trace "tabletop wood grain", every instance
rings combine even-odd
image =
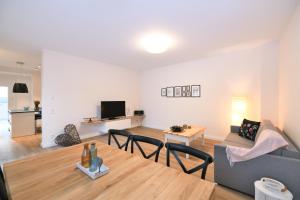
[[[203,132],[207,129],[204,127],[197,126],[193,126],[189,129],[185,129],[181,132],[174,132],[169,129],[169,130],[162,131],[165,133],[168,134],[176,135],[184,137],[192,137],[200,133],[205,133]]]
[[[4,164],[4,174],[11,199],[16,200],[33,199],[77,199],[93,200],[98,199],[187,199],[193,200],[198,199],[204,200],[212,197],[215,185],[214,183],[202,180],[192,175],[188,175],[178,170],[166,167],[166,166],[143,158],[112,147],[95,140],[98,150],[98,155],[102,157],[105,164],[110,168],[110,172],[106,175],[95,180],[91,179],[80,171],[75,166],[76,162],[80,161],[83,144],[42,153],[28,158]]]

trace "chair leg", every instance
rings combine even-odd
[[[202,179],[206,180],[205,179],[207,168],[207,164],[204,168],[203,166],[201,177],[201,179]]]
[[[166,156],[167,166],[170,167],[170,151],[168,147],[167,150],[167,155]]]
[[[128,138],[125,145],[125,151],[127,151],[130,140],[130,137],[128,137]]]
[[[134,153],[134,143],[132,138],[131,143],[131,153]]]
[[[4,177],[1,166],[0,164],[0,177],[4,183]]]
[[[108,145],[111,145],[111,134],[109,132],[108,139]]]
[[[160,154],[160,150],[158,150],[155,157],[155,162],[158,162],[159,154]]]

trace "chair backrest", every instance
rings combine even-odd
[[[158,162],[159,154],[160,154],[160,150],[163,148],[164,144],[163,142],[157,139],[152,138],[144,136],[136,135],[132,135],[131,137],[130,135],[131,145],[131,153],[133,153],[134,149],[134,145],[135,143],[142,154],[144,158],[148,159],[155,155],[155,162]],[[139,142],[141,142],[151,144],[157,146],[157,149],[148,155],[146,155],[146,154],[140,145]]]
[[[3,174],[1,166],[0,167],[0,199],[3,200],[8,200],[7,192],[6,188]]]
[[[205,179],[205,177],[208,165],[213,162],[213,157],[208,154],[204,152],[199,150],[185,145],[173,143],[166,143],[165,145],[167,149],[167,165],[169,168],[170,164],[170,152],[172,153],[184,172],[188,174],[190,174],[202,169],[202,173],[201,178],[204,179]],[[186,169],[186,168],[180,159],[177,153],[178,152],[180,152],[194,156],[204,161],[203,163],[189,170]]]
[[[4,177],[1,166],[0,164],[0,180],[1,178],[3,182],[4,181]]]
[[[65,133],[71,135],[73,139],[73,142],[77,144],[80,144],[81,143],[81,139],[80,138],[77,130],[75,125],[73,124],[69,124],[67,125],[66,125],[64,129]]]
[[[108,132],[109,136],[108,134],[108,144],[111,145],[111,138],[113,138],[119,149],[123,149],[121,148],[125,147],[125,151],[127,151],[128,145],[130,138],[128,137],[132,134],[131,133],[125,130],[110,129]],[[126,138],[126,139],[125,143],[121,144],[120,143],[117,138],[116,136],[121,136]]]

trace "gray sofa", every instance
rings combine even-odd
[[[230,166],[226,154],[226,146],[229,145],[250,148],[254,146],[255,142],[246,139],[239,136],[237,132],[238,128],[227,136],[225,140],[222,144],[215,145],[214,150],[214,162],[215,167],[214,170],[215,182],[219,184],[236,190],[254,196],[255,192],[254,186],[254,182],[263,177],[269,177],[277,180],[285,184],[292,193],[295,200],[300,199],[300,152],[288,137],[278,129],[274,127],[270,121],[264,120],[259,128],[256,139],[258,138],[260,133],[265,129],[272,129],[282,134],[285,139],[290,145],[286,148],[282,148],[268,154],[246,161],[235,163],[233,167]]]

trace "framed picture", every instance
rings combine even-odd
[[[167,97],[174,97],[174,87],[168,87],[166,88],[167,92]]]
[[[167,89],[165,88],[161,88],[161,96],[166,96],[167,94]]]
[[[181,86],[182,90],[182,97],[187,97],[191,95],[188,95],[188,94],[190,90],[190,86]]]
[[[174,89],[174,97],[181,97],[182,95],[182,90],[181,86],[175,86]]]
[[[201,95],[201,86],[199,85],[191,85],[191,96],[194,97],[200,97]]]

